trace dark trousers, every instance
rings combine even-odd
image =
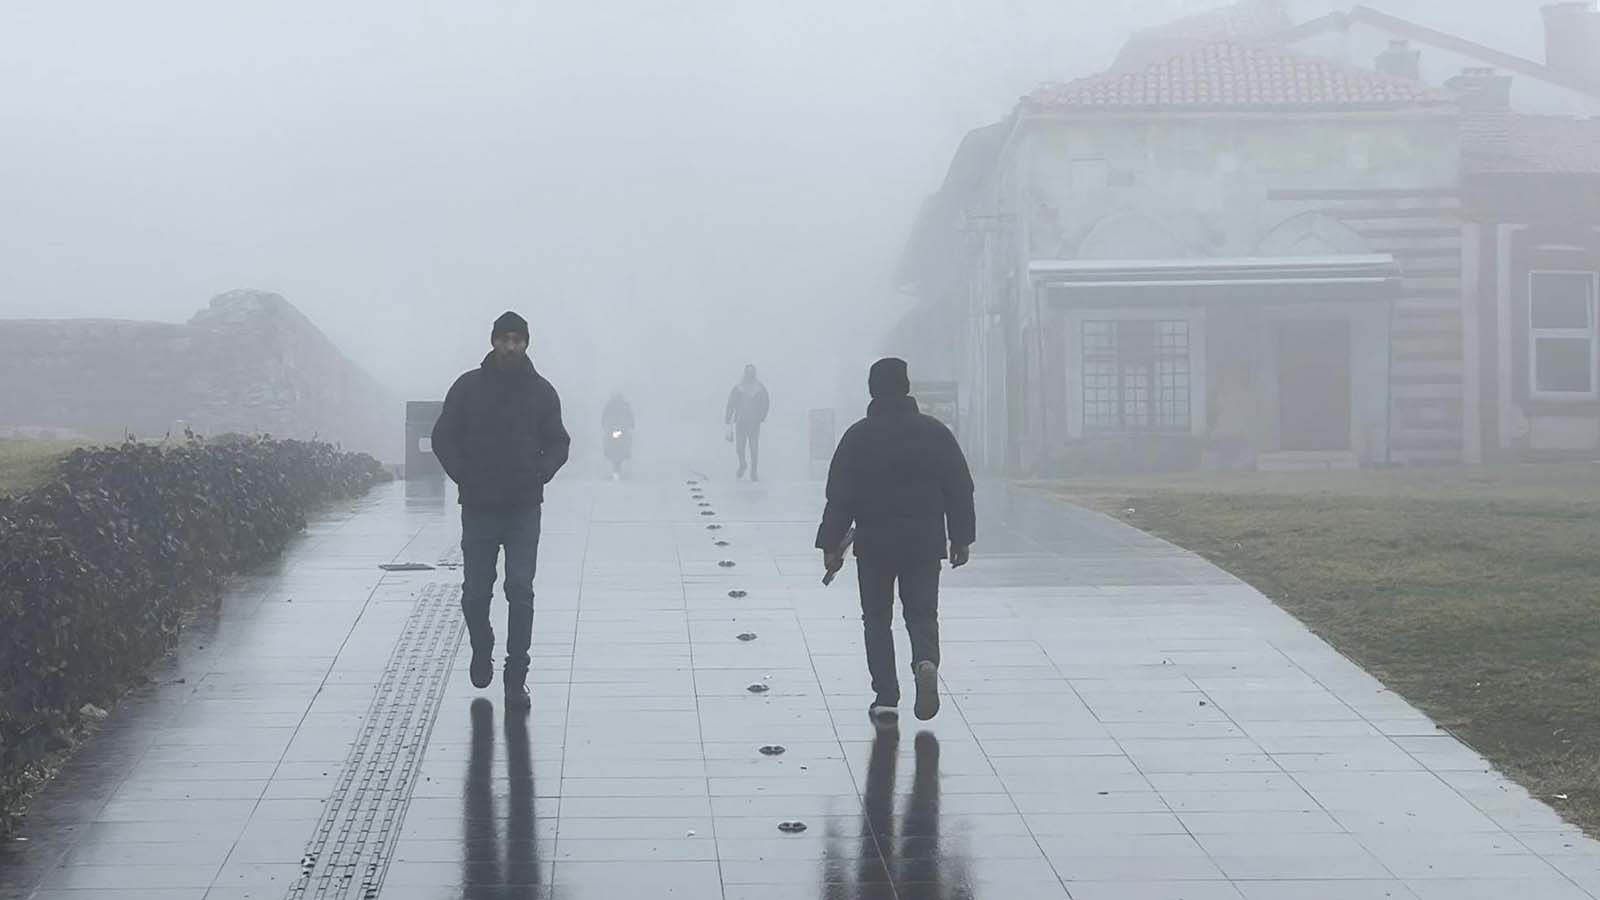
[[[748,468],[753,478],[757,477],[759,472],[760,425],[741,425],[736,426],[736,450],[739,461],[741,475]],[[749,456],[747,466],[747,447]]]
[[[471,642],[475,649],[493,647],[495,638],[490,621],[490,609],[501,547],[505,552],[504,591],[508,604],[505,668],[507,682],[525,678],[528,669],[534,606],[533,582],[536,573],[542,509],[538,504],[529,507],[505,510],[462,507],[463,588],[461,604]]]
[[[878,702],[893,705],[899,702],[900,694],[892,628],[895,586],[898,582],[903,616],[910,639],[913,665],[922,661],[939,662],[938,591],[942,560],[932,558],[903,562],[881,559],[857,558],[857,565],[868,667]]]

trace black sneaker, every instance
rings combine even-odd
[[[486,688],[492,683],[493,671],[493,644],[484,647],[474,646],[469,671],[471,682],[475,688],[480,689]]]
[[[938,692],[938,672],[937,665],[931,661],[924,660],[917,663],[914,667],[916,686],[916,697],[914,712],[918,719],[924,721],[930,720],[939,712],[940,700]]]
[[[888,726],[898,723],[899,715],[897,706],[876,701],[869,706],[869,716],[876,724]]]

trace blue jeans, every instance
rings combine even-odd
[[[736,450],[739,462],[739,471],[741,475],[748,469],[754,479],[758,477],[759,469],[760,441],[760,423],[750,425],[740,424],[736,426]],[[747,447],[749,454],[747,466]]]
[[[462,507],[463,586],[461,603],[470,640],[475,650],[492,650],[495,640],[489,614],[500,551],[504,546],[506,565],[504,589],[508,605],[505,668],[506,682],[511,683],[525,679],[529,666],[534,604],[533,582],[536,573],[542,509],[538,504],[529,507],[505,510]]]
[[[856,561],[864,628],[864,640],[869,670],[878,703],[896,705],[900,698],[895,646],[892,632],[895,587],[898,583],[904,622],[910,639],[913,665],[923,661],[940,662],[938,603],[941,561],[933,557],[903,562],[872,557],[858,557]]]

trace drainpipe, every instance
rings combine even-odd
[[[1049,439],[1048,399],[1046,388],[1046,373],[1048,368],[1044,352],[1044,326],[1040,298],[1043,289],[1041,285],[1033,284],[1033,295],[1035,322],[1035,357],[1038,362],[1040,379],[1038,392],[1040,413],[1041,445],[1041,460],[1048,459]]]
[[[1393,337],[1394,331],[1395,299],[1391,297],[1386,302],[1387,324],[1385,339],[1386,343],[1385,404],[1385,421],[1384,462],[1386,469],[1393,466],[1393,449],[1392,445],[1393,425],[1393,380],[1394,358]]]

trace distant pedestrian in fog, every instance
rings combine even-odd
[[[528,356],[529,330],[525,318],[508,311],[493,323],[491,351],[478,367],[460,376],[449,391],[432,433],[433,453],[459,488],[462,518],[463,581],[462,608],[472,648],[470,675],[473,686],[482,689],[492,682],[495,637],[489,614],[501,547],[505,550],[506,572],[504,586],[508,607],[504,689],[507,705],[525,710],[532,704],[525,680],[529,668],[535,580],[545,486],[568,460],[571,440],[562,422],[559,395],[537,371]]]
[[[942,422],[920,412],[911,392],[906,362],[889,357],[872,365],[869,376],[870,401],[866,417],[849,428],[840,440],[830,466],[826,491],[827,502],[815,545],[823,551],[825,570],[831,575],[844,566],[844,545],[852,523],[868,665],[875,695],[868,712],[879,723],[897,722],[900,691],[892,629],[895,587],[897,582],[911,647],[916,690],[915,715],[925,721],[939,710],[938,679],[939,660],[938,593],[942,559],[948,558],[953,569],[967,564],[976,533],[973,479],[956,438]]]
[[[747,365],[741,379],[731,391],[726,405],[725,422],[729,429],[729,439],[735,441],[739,464],[736,477],[744,477],[748,470],[751,481],[759,481],[759,459],[760,429],[769,412],[770,401],[767,389],[758,378],[755,365]]]
[[[623,465],[631,458],[631,449],[635,424],[634,414],[630,404],[621,392],[612,394],[601,413],[602,439],[606,457],[612,463],[614,479],[620,479]]]

